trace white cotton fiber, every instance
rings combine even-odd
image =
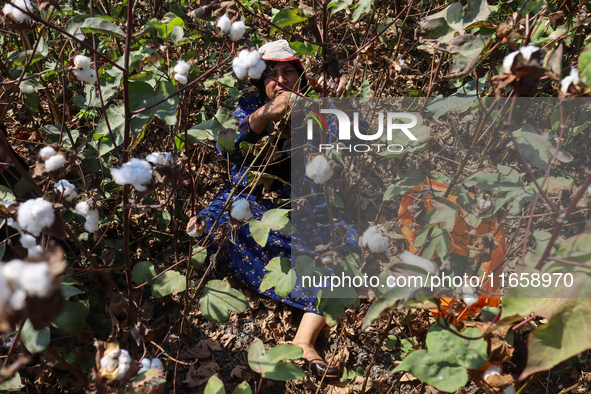
[[[173,164],[173,160],[171,152],[153,152],[146,157],[146,161],[155,165],[164,166],[170,166]]]
[[[229,33],[231,42],[232,41],[236,41],[241,40],[245,32],[245,25],[243,21],[235,21],[230,28],[230,32]]]
[[[9,303],[12,309],[17,311],[22,309],[25,307],[27,295],[25,291],[23,289],[17,288],[12,292]]]
[[[240,79],[244,78],[247,74],[248,73],[248,69],[244,66],[243,61],[239,58],[235,58],[233,61],[233,70],[236,75],[237,78]]]
[[[174,72],[178,74],[184,75],[186,76],[189,72],[190,70],[190,66],[187,62],[183,60],[179,60],[175,67],[174,68]]]
[[[253,216],[251,209],[250,204],[246,199],[240,199],[233,202],[231,211],[230,216],[237,220],[244,221],[251,219]]]
[[[364,233],[362,238],[362,242],[363,246],[368,248],[371,252],[376,253],[383,253],[389,251],[389,246],[388,242],[380,233],[377,226],[370,226]]]
[[[523,56],[525,60],[530,60],[533,53],[537,52],[541,49],[535,46],[526,46],[520,48],[519,51]]]
[[[501,371],[499,367],[494,365],[490,365],[485,371],[483,375],[483,380],[486,381],[488,377],[495,375],[500,375],[501,373]]]
[[[130,367],[131,359],[131,358],[128,351],[123,349],[122,348],[118,359],[118,364],[117,368],[118,370],[117,375],[115,379],[118,380],[122,380],[125,376]]]
[[[55,156],[57,153],[53,147],[49,146],[46,146],[40,150],[39,153],[40,158],[45,161],[51,157]]]
[[[404,264],[415,266],[424,270],[432,274],[436,273],[437,269],[436,265],[431,261],[422,257],[417,256],[410,252],[405,250],[399,257]]]
[[[249,51],[245,49],[245,50],[241,51],[240,56],[244,59],[244,63],[247,68],[249,68],[249,69],[258,65],[261,58],[260,53],[256,50]]]
[[[162,364],[161,360],[155,357],[155,358],[152,359],[150,367],[151,369],[155,368],[160,370],[163,371],[164,369],[163,362]]]
[[[25,264],[24,270],[21,272],[20,281],[20,286],[29,296],[46,297],[52,289],[53,278],[52,278],[48,264],[44,261],[39,263],[31,263]]]
[[[70,202],[74,200],[73,199],[77,197],[78,195],[75,189],[75,186],[65,179],[63,179],[55,183],[54,187],[63,197],[66,201]]]
[[[27,249],[31,248],[37,245],[35,237],[29,234],[22,234],[20,238],[20,242],[23,247]]]
[[[256,65],[248,70],[248,74],[250,78],[255,79],[260,79],[262,75],[266,68],[266,62],[261,59]]]
[[[42,198],[38,198],[29,200],[20,205],[17,217],[18,224],[22,230],[26,231],[35,236],[39,236],[44,228],[49,227],[52,225],[55,219],[55,214],[51,202],[46,201]]]
[[[72,72],[76,77],[78,80],[91,84],[95,84],[96,82],[96,78],[95,69],[91,68],[87,70],[75,70],[77,69],[72,70]]]
[[[92,67],[91,66],[91,60],[89,57],[82,55],[79,55],[75,56],[73,61],[75,65],[81,69],[82,70],[87,70]]]
[[[474,294],[474,291],[471,286],[465,284],[462,288],[462,299],[467,306],[471,306],[476,303],[479,299],[478,295]]]
[[[91,233],[98,231],[99,227],[99,214],[98,210],[91,210],[86,217],[86,221],[84,226],[85,230]]]
[[[180,84],[185,85],[188,83],[188,79],[186,75],[178,74],[174,74],[175,81],[176,79]]]
[[[66,158],[62,155],[57,154],[49,158],[45,161],[45,171],[52,171],[56,170],[61,169],[66,162]]]
[[[26,10],[33,13],[33,9],[30,0],[12,0],[11,3],[7,3],[3,8],[3,12],[5,16],[9,16],[17,22],[21,23],[31,18],[22,11],[13,6],[13,4],[23,10]]]
[[[90,212],[90,208],[89,204],[85,201],[80,201],[75,207],[75,209],[76,213],[80,215],[85,217],[88,216],[89,212]]]
[[[149,184],[152,179],[152,166],[147,161],[134,158],[127,162],[119,169],[115,169],[111,170],[111,174],[115,182],[120,185],[132,184],[138,191],[145,191],[148,189],[143,185]]]
[[[334,172],[330,164],[326,158],[322,155],[316,155],[313,159],[306,167],[306,176],[310,178],[317,184],[322,184],[329,180],[333,176]]]
[[[224,14],[223,16],[218,19],[217,26],[224,34],[229,34],[230,30],[232,24],[230,19],[227,14]]]
[[[572,67],[570,73],[570,75],[564,78],[561,82],[561,89],[562,93],[567,94],[570,86],[572,84],[576,86],[579,82],[580,79],[578,70],[576,67]]]
[[[113,349],[106,353],[100,360],[100,369],[107,372],[113,372],[117,368],[118,362],[118,358],[121,352],[121,351],[117,349]]]
[[[492,201],[481,198],[479,201],[479,208],[485,210],[489,209],[492,205]]]
[[[511,53],[506,56],[505,57],[502,64],[502,69],[503,69],[505,73],[511,73],[512,66],[515,58],[519,52],[520,51],[516,51]]]
[[[141,360],[140,364],[140,368],[138,372],[138,374],[144,373],[150,369],[151,363],[149,359],[147,358],[145,358]]]

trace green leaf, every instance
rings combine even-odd
[[[130,107],[131,111],[136,111],[157,103],[169,96],[177,91],[173,84],[165,81],[162,81],[154,88],[145,82],[134,82],[129,85],[129,91]],[[155,116],[166,122],[169,126],[177,123],[176,113],[178,105],[178,94],[169,98],[165,101],[157,105],[134,116],[134,118],[142,119],[146,123]]]
[[[230,128],[236,129],[237,127],[238,121],[234,114],[229,110],[224,108],[220,108],[215,115],[215,117],[192,127],[188,131],[188,142],[193,143],[197,143],[204,140],[215,141],[217,135],[220,130],[224,130]],[[184,145],[182,142],[185,134],[179,134],[175,139],[175,143],[178,149],[182,149]]]
[[[514,321],[532,313],[548,319],[548,323],[539,326],[528,336],[528,356],[527,365],[519,379],[522,379],[534,373],[547,370],[577,354],[591,348],[591,337],[585,334],[585,328],[591,326],[591,304],[589,300],[591,296],[591,278],[585,273],[573,273],[573,285],[565,288],[564,284],[554,287],[556,278],[555,276],[549,288],[540,287],[516,288],[509,289],[503,301],[503,321]],[[529,267],[525,267],[524,271],[536,272]],[[532,298],[541,296],[553,298]]]
[[[291,262],[289,258],[283,257],[275,257],[264,267],[267,271],[261,282],[259,290],[262,292],[266,291],[271,288],[274,288],[276,294],[281,297],[286,297],[293,289],[296,283],[297,276],[295,270],[291,269]]]
[[[172,35],[175,26],[178,26],[184,29],[185,27],[184,21],[180,17],[176,17],[168,22],[162,22],[155,19],[148,21],[144,31],[148,33],[151,31],[156,31],[158,37],[166,41],[173,38]]]
[[[273,348],[266,352],[264,348],[264,344],[257,338],[249,350],[248,357],[248,361],[251,368],[256,372],[261,374],[264,378],[281,381],[287,381],[300,379],[306,376],[306,373],[293,363],[286,363],[282,360],[291,359],[297,359],[303,356],[303,351],[300,347],[293,345],[280,345]]]
[[[586,77],[588,81],[591,81],[591,42],[585,46],[585,47],[579,57],[578,64],[578,68],[580,75],[581,80]]]
[[[50,135],[46,142],[47,144],[56,143],[59,141],[59,137],[61,133],[61,126],[57,125],[45,125],[40,128],[43,132]],[[72,148],[72,144],[66,128],[64,127],[63,137],[61,144],[64,148],[70,149]],[[69,131],[75,143],[80,135],[79,130],[75,129]]]
[[[484,173],[480,172],[471,176],[464,180],[464,185],[469,186],[467,187],[475,186],[480,189],[491,191],[496,191],[500,186],[501,190],[508,188],[518,188],[523,186],[523,182],[517,170],[508,166],[498,165],[499,173]]]
[[[401,195],[423,182],[424,178],[420,171],[418,171],[412,160],[408,158],[407,163],[409,170],[397,183],[388,186],[383,196],[383,201],[389,201],[396,197]]]
[[[191,263],[194,269],[198,269],[202,267],[203,266],[208,254],[207,249],[201,246],[197,245],[193,247],[191,259]]]
[[[249,385],[246,381],[244,381],[237,386],[233,392],[233,394],[252,394],[252,391]]]
[[[104,116],[102,116],[98,123],[94,137],[95,140],[100,139],[101,141],[101,145],[99,151],[101,155],[109,152],[114,149],[115,145],[120,146],[124,141],[125,113],[123,108],[112,105],[105,112],[113,135],[116,141],[112,141],[107,124]]]
[[[409,295],[406,289],[400,287],[391,288],[391,289],[379,298],[372,304],[367,312],[362,325],[362,330],[364,330],[383,314],[383,312],[396,306],[401,298]]]
[[[431,224],[439,224],[442,229],[448,232],[451,232],[455,226],[457,215],[459,211],[459,207],[455,204],[447,199],[442,197],[435,196],[430,199],[434,207],[425,218],[425,222]]]
[[[199,302],[199,308],[205,318],[210,321],[222,323],[228,320],[230,311],[238,313],[242,313],[248,309],[248,301],[244,295],[239,291],[233,288],[226,282],[219,280],[210,280],[205,286],[202,296]]]
[[[275,15],[272,20],[272,23],[277,26],[282,28],[286,26],[297,24],[308,19],[314,15],[311,12],[305,9],[301,8],[284,8]],[[272,26],[269,33],[271,37],[277,29],[274,26]]]
[[[173,293],[173,291],[181,292],[186,290],[186,277],[175,271],[170,270],[165,272],[156,279],[152,285],[152,295],[157,298],[161,298]]]
[[[141,261],[134,265],[132,269],[132,278],[135,284],[138,286],[151,281],[157,274],[155,270],[154,265],[149,261]]]
[[[374,1],[375,0],[360,0],[357,5],[353,14],[352,18],[352,22],[356,22],[361,16],[371,11]]]
[[[549,162],[555,150],[554,134],[547,132],[541,131],[534,126],[527,124],[521,128],[514,131],[513,134],[518,147],[522,154],[535,166],[543,170],[547,170]],[[568,163],[574,159],[568,152],[560,151],[556,158],[561,162]]]
[[[453,54],[457,54],[454,59],[451,69],[450,69],[448,77],[459,78],[465,76],[478,66],[483,56],[483,51],[487,46],[491,39],[478,37],[470,34],[464,34],[453,38],[446,42],[442,42],[434,47],[443,52]],[[461,3],[452,3],[456,5]]]
[[[85,23],[84,22],[91,16],[87,14],[80,15],[76,15],[71,17],[67,22],[65,28],[66,31],[71,34],[77,39],[84,42],[85,37],[85,33],[81,30],[81,26]]]
[[[330,326],[334,326],[343,317],[346,310],[350,307],[357,307],[359,304],[359,300],[358,295],[354,288],[350,287],[336,287],[332,289],[327,287],[322,289],[318,292],[316,304],[317,311],[323,311],[326,322]]]
[[[295,41],[289,43],[290,47],[296,51],[296,56],[307,55],[314,55],[318,49],[318,46],[313,44],[309,42],[299,42]]]
[[[92,17],[87,17],[79,28],[85,33],[100,33],[125,38],[125,32],[115,24],[105,19]]]
[[[45,327],[39,331],[35,330],[30,320],[28,318],[22,327],[20,338],[22,342],[29,352],[34,353],[38,353],[44,351],[47,347],[50,341],[50,331],[49,327]]]
[[[435,323],[430,327],[426,340],[427,350],[416,351],[407,356],[393,372],[407,371],[422,381],[432,385],[439,390],[450,392],[454,392],[467,383],[468,379],[467,369],[477,369],[484,365],[488,359],[486,345],[483,338],[472,340],[464,340],[450,331],[458,332],[451,324],[447,329],[442,327],[445,322],[439,319],[439,324]],[[480,337],[482,333],[476,328],[469,328],[462,332],[463,336],[474,338]]]
[[[224,385],[222,381],[217,375],[212,375],[214,376],[211,376],[204,390],[204,394],[225,394],[225,389]]]
[[[14,376],[10,379],[1,383],[0,384],[0,390],[5,390],[10,392],[13,391],[19,391],[23,388],[25,387],[21,382],[21,378],[19,373],[17,371]]]
[[[267,242],[270,230],[280,230],[287,226],[290,222],[287,216],[290,210],[286,209],[271,209],[263,214],[263,217],[259,220],[254,218],[250,220],[249,225],[250,232],[254,239],[260,246],[264,247]]]
[[[16,198],[15,197],[13,193],[8,187],[1,185],[0,186],[0,201],[7,202],[14,202]]]
[[[68,333],[72,334],[76,334],[82,331],[86,325],[86,319],[90,310],[90,304],[88,300],[79,300],[77,301],[67,301],[62,312],[54,321],[52,325],[63,330]]]
[[[72,285],[62,283],[61,286],[62,294],[66,300],[72,297],[77,295],[84,294],[84,291]]]

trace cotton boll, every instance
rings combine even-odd
[[[251,209],[250,204],[246,199],[240,199],[233,202],[231,211],[230,216],[237,220],[244,221],[251,219],[253,216]]]
[[[33,8],[29,0],[12,0],[11,2],[12,4],[6,4],[3,9],[4,15],[9,16],[14,20],[19,23],[23,22],[30,19],[30,17],[22,11],[18,9],[12,5],[13,4],[20,8],[20,9],[25,10],[32,12]]]
[[[90,210],[87,216],[86,217],[86,221],[84,226],[85,230],[91,233],[98,231],[99,227],[99,214],[98,210]]]
[[[475,295],[473,290],[471,286],[465,285],[462,288],[462,299],[467,306],[471,306],[477,302],[478,302],[479,298],[477,295]]]
[[[230,32],[231,26],[232,24],[230,19],[227,14],[224,14],[223,16],[218,19],[217,26],[224,34],[228,34]]]
[[[45,161],[51,157],[55,156],[57,153],[54,148],[50,146],[46,146],[39,151],[39,155],[41,159]]]
[[[77,197],[78,195],[75,189],[75,186],[65,179],[62,179],[55,184],[54,187],[63,197],[66,201],[70,202],[74,200],[73,199]]]
[[[243,21],[235,21],[231,26],[229,34],[230,36],[230,40],[232,41],[236,41],[241,40],[245,32],[245,25]]]
[[[76,77],[78,80],[91,84],[95,84],[96,82],[96,77],[95,70],[91,68],[87,70],[75,70],[77,69],[72,70],[72,72]]]
[[[515,51],[506,56],[505,57],[502,64],[502,68],[505,73],[511,73],[512,66],[515,58],[519,52],[520,51]]]
[[[380,233],[376,226],[371,226],[365,231],[363,235],[362,242],[363,246],[368,248],[371,252],[376,253],[383,253],[389,251],[389,246],[388,242]]]
[[[492,205],[492,201],[481,198],[479,201],[479,208],[485,210],[489,209]]]
[[[111,174],[115,182],[120,185],[132,184],[138,191],[145,191],[148,189],[143,185],[150,183],[152,179],[152,166],[146,161],[134,158],[128,162],[124,163],[120,169],[115,169],[111,170]]]
[[[184,30],[182,27],[178,26],[174,26],[171,35],[171,37],[175,37],[176,42],[177,42],[182,38],[184,37]]]
[[[154,368],[164,371],[164,367],[163,364],[160,359],[159,359],[155,357],[155,358],[152,359],[150,367],[152,369]]]
[[[24,308],[26,304],[26,300],[27,296],[26,292],[22,289],[18,288],[12,292],[9,302],[10,306],[13,310],[18,311]]]
[[[164,166],[170,166],[173,164],[173,160],[171,152],[155,152],[150,154],[146,157],[146,161],[155,165]]]
[[[174,76],[175,80],[177,80],[180,84],[185,85],[188,83],[188,79],[187,76],[179,74],[175,74]]]
[[[433,262],[429,260],[419,256],[417,256],[410,252],[405,250],[399,257],[403,263],[417,267],[422,269],[432,274],[436,274],[437,268]]]
[[[533,53],[537,52],[541,49],[535,46],[527,46],[525,47],[521,47],[519,50],[519,51],[523,56],[525,60],[530,60]]]
[[[37,245],[35,237],[29,234],[23,234],[20,238],[20,242],[23,247],[27,249],[31,248]]]
[[[488,377],[495,375],[500,375],[501,373],[501,371],[499,367],[494,365],[490,365],[485,371],[483,375],[483,380],[486,381]]]
[[[103,356],[100,361],[100,369],[107,372],[114,372],[118,365],[118,357],[121,351],[117,349],[113,349]]]
[[[190,70],[190,66],[187,62],[183,60],[179,60],[175,67],[174,68],[174,72],[178,74],[185,75],[187,75],[188,74]]]
[[[571,70],[570,75],[564,78],[561,82],[561,90],[563,94],[567,94],[570,86],[572,84],[576,86],[578,84],[580,79],[578,70],[576,67],[572,67]]]
[[[131,358],[127,350],[121,349],[121,351],[118,360],[118,364],[117,369],[118,371],[115,380],[122,380],[125,376],[130,367],[131,359]]]
[[[140,364],[140,368],[138,372],[138,374],[144,373],[145,372],[151,368],[150,366],[151,364],[149,359],[147,358],[145,358],[141,360]]]
[[[52,289],[53,276],[52,278],[48,264],[44,262],[34,263],[25,264],[20,276],[20,286],[29,296],[46,297]]]
[[[264,60],[259,60],[259,62],[253,67],[248,70],[248,74],[250,78],[255,79],[260,79],[262,75],[266,68],[266,64]]]
[[[322,184],[329,180],[333,176],[334,172],[330,164],[326,158],[322,155],[318,155],[313,158],[313,160],[307,164],[306,169],[306,176],[310,178],[317,184]]]
[[[244,67],[243,63],[240,58],[235,58],[233,62],[233,70],[235,74],[238,79],[242,79],[247,75],[248,71],[249,70],[245,67]]]
[[[20,205],[17,218],[18,224],[22,230],[26,231],[35,236],[39,236],[43,229],[52,225],[55,219],[55,215],[52,204],[48,201],[43,200],[43,198],[38,198],[36,199],[31,199]]]
[[[91,66],[91,60],[89,57],[82,55],[76,55],[73,60],[74,64],[82,70],[86,70],[90,68]]]
[[[89,204],[85,201],[81,201],[83,202],[79,202],[75,207],[75,209],[76,213],[80,215],[85,217],[88,216],[89,212],[90,212],[90,208]]]
[[[18,223],[19,222],[14,221],[14,219],[12,218],[8,218],[7,220],[7,224],[10,228],[11,227],[20,232],[22,232],[22,229]]]
[[[2,271],[5,278],[8,283],[12,285],[12,287],[20,287],[20,274],[24,269],[26,263],[21,260],[16,259],[10,261],[6,263],[2,266]]]
[[[251,68],[256,67],[261,59],[260,53],[256,50],[252,50],[252,51],[245,53],[243,57],[244,58],[245,66],[250,69]]]
[[[63,167],[67,160],[66,159],[63,155],[57,155],[53,156],[46,160],[45,163],[45,170],[48,171],[52,171],[57,170]]]

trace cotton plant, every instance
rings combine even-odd
[[[82,201],[77,204],[75,208],[76,213],[82,216],[86,219],[84,226],[85,230],[91,233],[98,231],[99,227],[99,214],[98,210],[94,210],[90,208],[90,206],[87,201]]]
[[[14,21],[18,23],[22,23],[30,19],[30,16],[23,11],[33,12],[33,8],[30,0],[12,0],[5,4],[2,11],[5,17],[9,18]]]
[[[307,164],[305,172],[306,176],[311,179],[317,184],[322,184],[326,182],[334,175],[334,171],[332,167],[326,158],[322,155],[318,154]]]
[[[130,368],[132,359],[131,358],[128,351],[124,349],[112,349],[106,352],[104,356],[100,360],[100,372],[102,376],[108,376],[109,380],[120,381],[124,379]]]
[[[235,42],[241,40],[245,34],[246,28],[244,21],[237,21],[233,23],[231,21],[227,14],[225,14],[218,19],[217,26],[225,35],[229,36],[230,40]]]
[[[248,75],[251,79],[260,79],[266,68],[266,64],[264,60],[261,59],[260,53],[256,50],[243,49],[233,61],[233,70],[238,79],[242,79]]]
[[[371,226],[363,233],[362,240],[362,246],[368,249],[373,253],[385,253],[389,251],[389,245],[387,240],[381,234],[376,226]]]
[[[241,221],[245,221],[250,220],[253,216],[250,204],[248,200],[244,199],[239,199],[234,201],[232,205],[232,210],[231,208],[230,216],[235,219]]]
[[[174,68],[174,78],[181,84],[185,85],[188,83],[189,77],[190,68],[190,64],[183,60],[179,60]]]
[[[142,192],[147,190],[146,186],[152,182],[153,172],[151,164],[147,161],[136,158],[132,158],[131,160],[125,163],[119,168],[115,168],[111,170],[111,174],[115,182],[120,185],[133,185],[138,191]]]
[[[78,55],[73,59],[74,63],[77,68],[72,70],[72,72],[78,80],[91,84],[96,84],[96,70],[91,67],[91,60],[89,57],[82,55]]]
[[[6,263],[0,263],[0,287],[4,290],[0,290],[0,310],[7,306],[14,311],[22,311],[25,307],[27,298],[32,297],[43,298],[49,296],[55,289],[55,276],[51,271],[49,264],[45,262],[28,263],[18,259],[14,259]]]
[[[37,167],[34,175],[39,176],[47,172],[59,171],[75,162],[76,158],[76,154],[68,150],[61,148],[56,145],[49,145],[44,147],[39,151]]]

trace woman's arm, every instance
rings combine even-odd
[[[279,121],[285,116],[288,111],[291,93],[287,92],[284,92],[255,111],[249,116],[249,125],[252,132],[259,134],[264,130],[267,124],[271,121]]]

